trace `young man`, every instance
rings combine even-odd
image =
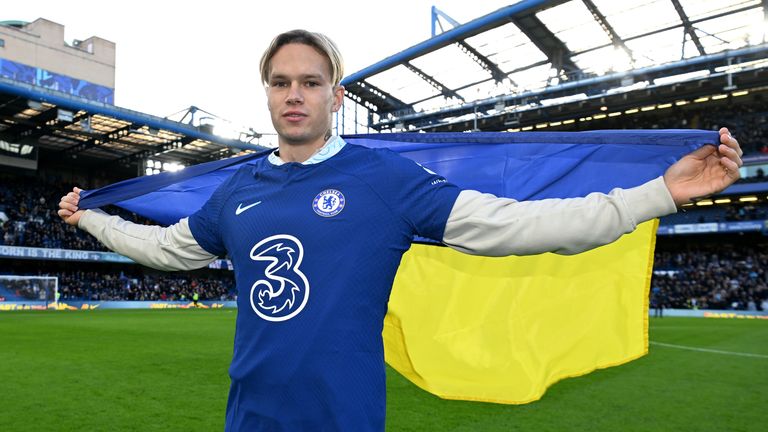
[[[342,61],[335,44],[321,34],[298,30],[278,35],[261,59],[261,76],[265,84],[271,118],[280,138],[278,150],[241,168],[216,191],[200,211],[168,228],[137,225],[97,211],[78,210],[79,188],[61,198],[59,214],[65,221],[90,232],[108,247],[146,265],[166,270],[185,270],[204,266],[217,257],[227,255],[233,260],[239,297],[226,426],[229,431],[285,430],[290,431],[383,431],[385,414],[385,374],[381,332],[392,282],[403,253],[408,249],[414,235],[435,239],[463,252],[495,256],[546,252],[576,253],[611,242],[644,221],[671,213],[692,198],[719,192],[738,179],[741,149],[725,128],[721,132],[721,145],[703,147],[680,160],[661,177],[638,187],[575,199],[520,202],[458,188],[413,162],[386,150],[373,150],[351,145],[330,133],[332,114],[341,107],[344,90],[340,85]]]

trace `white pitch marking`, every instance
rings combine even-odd
[[[650,344],[655,345],[673,348],[695,351],[738,356],[757,358],[768,359],[768,355],[735,352],[702,348],[692,347],[680,345],[670,344],[652,341],[650,341]]]

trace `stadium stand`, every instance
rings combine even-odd
[[[658,241],[652,286],[662,289],[665,307],[678,308],[760,310],[767,306],[763,302],[768,299],[768,244],[758,236],[753,236],[749,247],[743,247],[743,236],[725,236],[725,240],[714,244],[690,239],[679,246],[679,236],[673,241]],[[6,274],[30,274],[59,276],[61,300],[137,300],[166,301],[190,299],[193,291],[197,291],[203,300],[235,300],[235,294],[232,273],[222,269],[201,275],[184,273],[168,274],[153,272],[135,265],[111,266],[87,265],[80,271],[61,270],[59,264],[40,261],[30,265],[0,268]],[[57,184],[39,178],[32,184],[28,177],[3,176],[4,187],[0,193],[0,210],[9,218],[2,225],[0,244],[6,245],[63,249],[102,251],[106,249],[88,235],[61,222],[55,214],[55,205],[58,201]],[[768,205],[764,203],[737,203],[693,209],[664,218],[661,224],[677,224],[730,221],[765,220],[768,216]],[[147,223],[152,223],[118,208],[112,208],[126,218]]]
[[[60,261],[50,261],[24,260],[9,266],[8,262],[0,261],[0,275],[55,276],[59,278],[60,301],[91,301],[189,301],[195,291],[199,294],[200,300],[221,301],[235,300],[236,296],[233,273],[227,270],[213,269],[203,269],[191,272],[165,273],[136,265],[120,265],[104,263],[67,263]],[[17,284],[19,290],[29,289]]]
[[[709,243],[695,243],[691,242],[681,245],[665,245],[656,252],[652,287],[661,289],[664,306],[669,308],[692,309],[747,310],[751,311],[765,310],[768,299],[768,275],[765,263],[768,262],[768,246],[765,242],[745,245],[743,240],[737,242],[733,240],[721,243],[711,243],[711,238]]]
[[[190,300],[196,291],[202,300],[226,301],[235,299],[234,281],[231,275],[218,275],[214,277],[193,277],[186,274],[146,275],[127,274],[123,272],[116,274],[91,271],[87,272],[69,272],[59,273],[61,300],[83,300],[106,301],[122,300],[129,301],[179,301]]]
[[[695,129],[716,130],[722,127],[728,127],[741,143],[746,155],[768,154],[768,106],[768,101],[759,100],[755,103],[744,104],[732,102],[704,108],[688,109],[673,107],[666,109],[656,110],[641,115],[635,114],[603,119],[558,126],[549,129],[560,130],[620,129]]]
[[[0,244],[14,246],[100,251],[108,250],[90,236],[80,230],[63,223],[56,214],[56,207],[62,193],[59,186],[63,182],[37,178],[7,175],[2,177],[3,187],[0,192]],[[148,220],[116,207],[111,207],[107,210],[124,218],[139,223],[153,223]]]
[[[622,8],[608,8],[608,2],[551,1],[523,1],[462,25],[458,23],[429,39],[345,78],[346,102],[334,125],[338,133],[405,131],[478,131],[634,129],[716,128],[729,127],[755,164],[738,185],[753,185],[754,201],[741,202],[739,194],[723,195],[731,201],[691,207],[661,220],[662,227],[751,222],[764,228],[748,232],[738,226],[729,232],[659,235],[652,286],[661,292],[665,307],[711,309],[768,310],[768,242],[764,235],[768,210],[768,187],[764,187],[768,158],[768,85],[765,40],[746,40],[749,22],[763,22],[765,12],[759,1],[723,6],[716,2],[683,2],[678,10],[666,8],[676,17],[668,27],[657,20],[629,20],[643,26],[631,29]],[[183,123],[189,114],[193,120],[198,109],[193,106],[179,123],[89,100],[87,95],[58,92],[44,82],[20,82],[0,69],[0,154],[27,168],[7,168],[0,175],[0,246],[54,250],[107,251],[91,237],[61,222],[54,212],[60,196],[70,184],[93,188],[158,170],[160,165],[177,161],[191,165],[232,155],[234,148],[257,152],[259,135],[251,132],[235,140],[216,137],[206,125]],[[199,289],[202,299],[231,300],[235,295],[231,270],[211,269],[191,273],[161,274],[134,264],[72,263],[53,259],[17,259],[11,254],[0,257],[0,271],[6,274],[57,275],[63,300],[178,300]],[[646,2],[632,12],[660,16],[661,2]],[[6,60],[13,67],[55,73],[56,64],[23,65]],[[628,68],[601,67],[601,59],[618,60],[625,57],[633,62]],[[450,70],[433,70],[433,58],[450,57]],[[116,207],[108,211],[141,223],[150,223]],[[109,96],[115,78],[106,75],[100,83]],[[708,72],[664,84],[662,80],[703,71]],[[18,23],[4,29],[11,36],[27,24]],[[32,145],[34,152],[24,157],[16,147]],[[558,15],[568,17],[569,26],[558,25]],[[596,36],[578,37],[572,31]]]
[[[760,221],[765,220],[768,215],[768,206],[764,203],[759,203],[755,205],[751,203],[731,203],[723,205],[716,205],[698,208],[694,211],[686,211],[664,217],[661,222],[663,224],[677,224],[696,223],[719,222],[750,221]]]

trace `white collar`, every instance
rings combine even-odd
[[[347,143],[339,136],[331,136],[326,143],[309,158],[300,164],[305,165],[310,165],[322,162],[330,158],[339,152]],[[286,162],[276,155],[277,151],[269,153],[268,161],[274,165],[279,166],[285,164]]]

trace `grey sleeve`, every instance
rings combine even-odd
[[[469,190],[462,191],[456,201],[447,221],[443,241],[447,245],[464,253],[489,256],[528,255],[550,252],[567,255],[578,253],[613,242],[623,234],[631,232],[642,222],[676,212],[676,206],[661,176],[635,188],[625,189],[615,189],[608,194],[594,193],[582,198],[517,201]]]
[[[111,216],[100,210],[86,210],[80,219],[77,226],[93,235],[109,249],[128,257],[141,264],[154,268],[167,271],[180,270],[190,270],[204,267],[217,258],[199,245],[191,233],[187,217],[172,226],[166,227],[143,225],[129,222],[117,216]]]

